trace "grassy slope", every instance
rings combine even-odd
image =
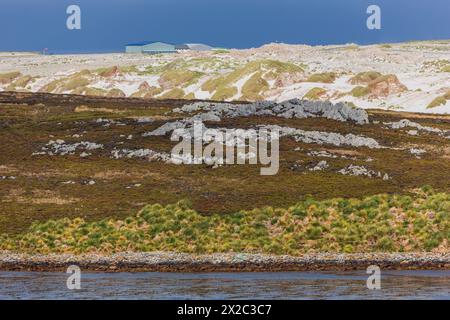
[[[386,130],[379,125],[360,126],[323,119],[287,119],[268,117],[229,119],[215,125],[244,128],[265,123],[283,125],[305,129],[361,134],[376,138],[381,144],[395,147],[413,145],[431,150],[422,159],[418,160],[406,151],[361,149],[301,144],[289,139],[281,140],[281,160],[279,173],[274,176],[259,176],[259,166],[229,166],[213,169],[203,166],[179,166],[136,159],[112,160],[108,154],[118,141],[123,141],[121,148],[149,148],[159,151],[169,151],[174,143],[163,137],[142,138],[141,134],[158,127],[167,120],[158,120],[150,124],[138,124],[130,118],[136,116],[152,116],[167,117],[166,112],[181,104],[176,101],[158,101],[112,100],[105,103],[83,101],[78,104],[87,106],[83,112],[75,112],[78,102],[49,105],[0,105],[0,144],[2,148],[0,155],[0,176],[16,176],[15,180],[0,180],[0,232],[13,234],[25,231],[33,222],[51,219],[80,217],[90,222],[109,217],[124,218],[133,215],[147,204],[158,203],[165,205],[189,198],[194,209],[203,214],[222,213],[232,213],[244,209],[260,208],[268,205],[285,208],[302,200],[309,194],[318,199],[361,197],[382,193],[395,193],[408,194],[412,188],[428,184],[441,191],[450,191],[450,152],[447,140],[434,135],[409,136],[403,131]],[[78,156],[31,156],[32,152],[37,151],[52,138],[75,142],[82,140],[105,144],[105,149],[83,160]],[[337,159],[327,159],[331,170],[322,172],[294,171],[288,169],[299,160],[304,167],[322,160],[307,155],[308,150],[321,150],[325,149],[354,154],[357,160]],[[367,166],[371,169],[389,173],[393,179],[389,181],[339,175],[336,171],[349,164],[358,164]],[[426,125],[450,129],[450,120],[447,116],[440,119],[426,118],[413,119],[414,115],[379,112],[372,112],[372,120],[395,121],[407,117]],[[94,121],[99,118],[119,119],[128,125],[104,127]],[[83,185],[88,180],[96,180],[96,185]],[[132,141],[118,136],[133,134]],[[375,160],[369,163],[363,161],[369,156]],[[72,134],[83,134],[82,138],[73,138]],[[76,184],[62,184],[70,179]],[[136,183],[142,186],[126,189]],[[298,146],[303,151],[293,151]]]
[[[235,252],[248,252],[297,255],[304,253],[319,252],[393,252],[441,251],[447,249],[450,236],[450,194],[444,193],[436,194],[428,188],[418,191],[413,197],[380,195],[368,197],[361,200],[353,199],[336,199],[324,201],[316,201],[310,198],[287,209],[267,207],[250,211],[242,211],[228,215],[217,215],[203,216],[193,210],[184,202],[164,207],[158,204],[145,207],[142,211],[123,220],[107,219],[89,223],[79,218],[71,219],[67,218],[43,223],[35,223],[26,233],[13,237],[0,238],[0,249],[38,253],[75,253],[98,252],[108,253],[128,251],[172,251],[196,253]]]

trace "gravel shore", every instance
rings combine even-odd
[[[83,270],[95,272],[141,272],[145,271],[174,272],[246,272],[269,271],[337,271],[366,269],[370,265],[376,265],[383,269],[423,269],[429,269],[450,270],[450,253],[437,254],[433,253],[372,253],[338,254],[325,253],[309,254],[298,257],[255,254],[233,253],[200,255],[166,252],[136,253],[120,253],[111,255],[89,254],[80,255],[62,254],[35,255],[5,252],[0,252],[0,270],[5,271],[65,271],[69,265],[77,265]]]

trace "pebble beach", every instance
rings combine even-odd
[[[235,253],[222,253],[198,255],[169,252],[155,252],[141,253],[133,252],[108,255],[92,254],[75,255],[67,254],[59,254],[39,255],[4,252],[0,252],[0,271],[65,271],[69,265],[78,265],[83,271],[96,272],[260,272],[313,271],[338,271],[363,270],[372,265],[377,265],[383,270],[450,270],[450,253],[364,253],[344,254],[322,253],[308,254],[301,256],[274,255]]]

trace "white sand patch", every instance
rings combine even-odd
[[[24,75],[37,76],[41,77],[29,83],[25,88],[34,92],[39,91],[42,87],[56,79],[64,78],[82,70],[96,70],[100,68],[135,66],[138,70],[145,71],[150,65],[157,73],[159,67],[178,60],[186,62],[189,70],[197,70],[206,73],[199,82],[184,88],[187,94],[193,93],[197,99],[210,99],[212,94],[201,89],[202,84],[207,80],[222,75],[226,75],[238,66],[242,66],[251,61],[268,59],[305,65],[306,75],[319,72],[345,73],[332,84],[314,83],[299,83],[277,88],[274,80],[268,81],[271,91],[267,99],[281,101],[302,97],[314,87],[324,88],[327,92],[324,98],[330,98],[332,102],[349,101],[363,108],[377,108],[430,113],[450,113],[448,104],[427,110],[430,101],[450,90],[450,73],[440,72],[433,62],[439,60],[450,60],[450,50],[442,50],[446,46],[435,42],[422,42],[416,44],[406,43],[392,44],[389,48],[378,45],[360,46],[353,45],[311,46],[302,45],[270,44],[257,48],[242,50],[231,50],[226,54],[218,55],[212,52],[187,52],[157,56],[141,54],[126,54],[122,53],[98,54],[50,55],[1,53],[0,73],[19,71]],[[349,93],[355,86],[348,83],[348,79],[357,72],[377,71],[383,74],[395,74],[398,78],[409,90],[398,95],[370,100],[365,97],[356,98],[347,94],[337,99],[337,93]],[[114,88],[121,89],[128,97],[136,92],[145,80],[149,86],[159,87],[159,74],[150,74],[142,75],[132,73],[105,78],[94,75],[86,76],[91,80],[90,87],[108,90]],[[239,99],[242,95],[242,87],[255,73],[245,75],[233,84],[237,89],[237,94],[230,99]],[[5,90],[10,83],[0,84],[0,90]]]

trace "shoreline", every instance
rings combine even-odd
[[[222,272],[278,272],[301,271],[341,271],[364,270],[371,265],[377,265],[383,270],[450,270],[450,253],[364,253],[346,254],[324,253],[307,254],[297,257],[284,255],[280,256],[260,254],[229,253],[205,254],[201,255],[167,252],[131,253],[119,253],[110,255],[90,254],[75,255],[69,254],[27,254],[7,252],[0,252],[0,271],[30,271],[53,272],[65,272],[69,265],[78,265],[82,271],[95,272]]]

